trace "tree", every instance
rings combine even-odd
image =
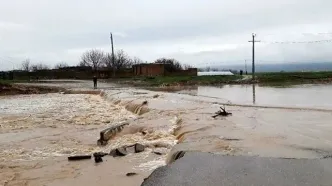
[[[97,69],[102,65],[102,61],[103,61],[105,55],[101,50],[93,49],[91,50],[89,50],[84,53],[83,54],[81,57],[81,61],[79,65],[80,66],[85,66],[92,67],[94,71],[95,70],[99,70]]]
[[[143,61],[138,58],[134,58],[132,59],[122,50],[118,50],[114,56],[114,65],[112,59],[112,54],[108,53],[104,56],[102,64],[106,67],[110,69],[113,69],[114,66],[116,70],[118,70],[124,68],[130,68],[133,64]]]
[[[23,71],[27,71],[27,72],[31,70],[30,64],[30,60],[28,59],[27,59],[23,61],[21,66],[23,67],[21,67]]]
[[[59,69],[64,68],[70,66],[68,64],[64,62],[59,62],[61,63],[57,63],[54,67],[54,69]]]
[[[144,61],[137,57],[133,57],[131,60],[132,65],[135,65],[144,63]]]
[[[112,69],[113,65],[112,58],[112,54],[108,53],[106,55],[105,54],[102,62],[102,66],[106,67],[110,69]]]
[[[166,70],[171,71],[173,71],[182,70],[183,68],[180,62],[174,59],[162,58],[157,59],[154,63],[163,64],[165,64],[165,66]]]
[[[184,70],[189,70],[187,69],[193,68],[193,66],[188,64],[184,64],[183,67]]]
[[[31,71],[35,72],[39,70],[46,70],[50,69],[48,65],[42,63],[38,63],[38,64],[31,65]]]
[[[122,50],[118,50],[116,54],[115,55],[115,64],[114,64],[116,69],[118,70],[122,68],[128,68],[132,66],[132,62],[128,55]]]

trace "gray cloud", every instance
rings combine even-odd
[[[162,0],[158,1],[148,0],[100,0],[96,1],[86,0],[47,0],[13,0],[2,2],[0,8],[0,70],[10,69],[14,66],[18,67],[20,63],[25,57],[37,62],[42,61],[52,65],[60,61],[66,61],[73,65],[78,63],[81,53],[85,50],[91,48],[100,48],[106,51],[110,51],[109,31],[114,32],[116,48],[125,50],[131,55],[136,56],[148,61],[163,56],[174,57],[186,63],[200,65],[219,63],[238,63],[251,57],[251,48],[248,42],[252,32],[256,32],[259,39],[268,43],[257,44],[257,59],[263,61],[329,61],[332,57],[331,53],[332,43],[300,44],[285,45],[269,44],[270,41],[299,41],[332,39],[332,34],[311,35],[301,33],[313,33],[332,32],[332,14],[329,9],[332,5],[331,0],[235,0],[229,1],[211,0],[207,1],[199,0]]]

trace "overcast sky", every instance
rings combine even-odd
[[[122,49],[132,56],[140,57],[142,60],[150,62],[160,57],[173,57],[184,63],[192,64],[197,66],[241,63],[246,59],[251,60],[251,45],[249,41],[253,32],[257,33],[257,39],[265,42],[257,43],[256,53],[258,62],[265,63],[288,61],[332,61],[332,43],[290,44],[269,44],[273,41],[308,41],[332,39],[332,0],[185,0],[44,0],[0,0],[0,70],[6,70],[19,67],[22,60],[28,58],[35,63],[42,62],[52,65],[62,61],[74,66],[79,62],[80,56],[85,50],[93,48],[111,51],[110,45],[109,32],[114,32],[115,49]]]

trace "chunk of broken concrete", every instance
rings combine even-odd
[[[137,143],[136,145],[135,143],[135,153],[139,153],[144,151],[145,150],[145,146],[141,144]]]
[[[110,150],[112,151],[108,154],[114,157],[122,156],[126,156],[128,154],[126,150],[126,147],[121,147],[116,149]]]
[[[101,156],[96,156],[94,157],[95,163],[99,163],[104,161],[103,160]]]
[[[127,173],[126,176],[132,176],[137,175],[137,173],[129,172],[131,173]]]
[[[158,152],[154,151],[153,153],[157,155],[164,155],[160,152]]]
[[[152,97],[154,98],[158,98],[160,96],[157,94]]]
[[[108,155],[108,153],[100,152],[96,152],[92,155],[95,157],[100,156],[98,157],[103,157],[107,155]]]
[[[145,146],[141,144],[137,143],[136,144],[128,146],[124,146],[111,150],[109,154],[110,155],[114,157],[122,156],[126,156],[129,153],[139,153],[144,151],[145,150]]]
[[[74,161],[83,160],[91,159],[91,155],[78,155],[76,156],[72,156],[68,157],[69,162],[70,161]]]
[[[103,158],[106,154],[107,156],[107,153],[101,152],[96,152],[92,155],[94,156],[95,163],[98,163],[103,162],[102,156]]]
[[[129,123],[127,122],[121,122],[121,123],[114,125],[108,128],[101,131],[100,134],[100,139],[97,140],[97,145],[102,146],[106,145],[108,141],[112,138],[119,132],[125,127],[123,126],[129,125]]]
[[[142,105],[147,105],[148,103],[148,101],[144,101],[143,100]]]

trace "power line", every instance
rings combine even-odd
[[[329,40],[321,40],[305,41],[262,41],[262,43],[273,44],[307,44],[322,43],[331,43],[332,41],[332,39],[327,39]]]

